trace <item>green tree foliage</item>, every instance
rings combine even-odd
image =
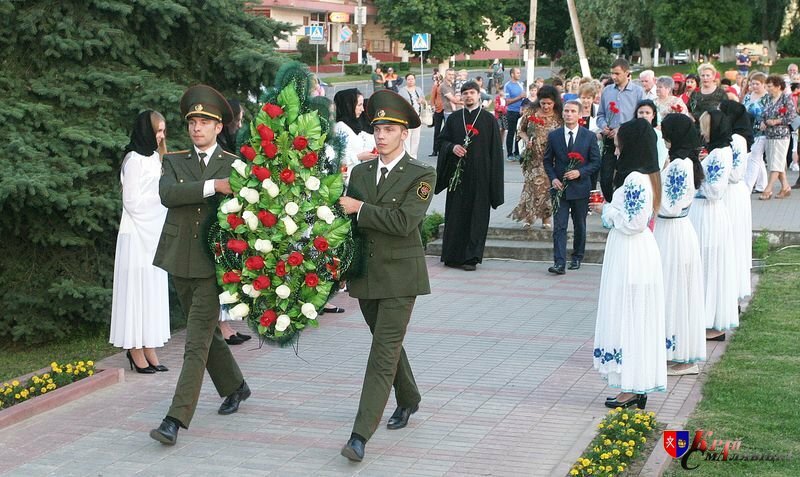
[[[548,55],[552,58],[560,51],[564,49],[565,32],[570,30],[570,19],[566,0],[539,0],[537,6],[536,49]],[[500,2],[495,6],[496,12],[493,12],[490,16],[495,31],[500,35],[507,31],[515,21],[523,21],[530,27],[529,21],[530,13],[530,2],[526,0],[514,0],[506,2]]]
[[[300,54],[299,61],[308,65],[315,65],[318,58],[321,64],[322,63],[328,51],[325,45],[311,45],[309,37],[303,37],[297,41],[297,49]]]
[[[0,118],[5,129],[3,159],[0,163],[0,232],[4,238],[0,274],[0,340],[44,341],[107,326],[109,320],[114,248],[121,207],[118,173],[122,152],[137,112],[150,107],[166,115],[170,150],[188,142],[178,110],[179,99],[186,86],[200,82],[211,84],[232,97],[244,98],[269,82],[282,58],[274,52],[276,38],[283,36],[290,26],[247,14],[242,0],[140,0],[133,2],[118,0],[0,0],[0,92]]]
[[[757,41],[778,41],[780,37],[788,7],[790,3],[794,3],[797,8],[797,2],[790,2],[790,0],[757,0],[753,2],[749,2],[752,8],[751,15],[752,23],[750,39]]]
[[[712,2],[701,0],[677,0],[679,1],[657,2],[654,12],[656,31],[664,46],[672,50],[688,48],[706,52],[719,50],[720,45],[728,45],[735,44],[751,36],[751,3],[744,0],[719,0]]]

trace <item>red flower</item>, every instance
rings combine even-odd
[[[252,168],[253,175],[257,177],[259,181],[263,181],[271,177],[271,173],[269,169],[255,164]]]
[[[579,153],[575,152],[571,152],[567,154],[570,161],[574,161],[577,163],[584,163],[585,161],[584,157]]]
[[[277,321],[277,314],[272,310],[266,310],[260,318],[260,322],[261,326],[265,327],[269,327]]]
[[[291,253],[290,253],[287,260],[288,264],[294,267],[298,266],[302,264],[304,259],[303,255],[299,252],[295,251]]]
[[[257,128],[258,133],[262,140],[262,141],[266,141],[270,142],[274,140],[274,131],[268,126],[264,124],[260,124]]]
[[[261,275],[253,281],[253,288],[256,290],[268,289],[271,285],[270,279],[266,275]]]
[[[257,156],[256,152],[252,146],[248,145],[243,145],[240,149],[241,154],[247,159],[251,161]]]
[[[242,218],[235,214],[229,214],[227,217],[227,221],[231,228],[231,229],[235,230],[239,225],[241,225],[245,224],[245,222]]]
[[[318,157],[316,153],[312,151],[312,152],[309,153],[303,156],[301,160],[302,164],[307,168],[311,168],[315,165],[316,165],[318,161]]]
[[[241,278],[239,274],[241,272],[237,271],[230,271],[223,274],[223,283],[237,283],[241,282]]]
[[[287,184],[292,184],[295,180],[295,173],[289,168],[285,168],[280,174],[280,180]]]
[[[261,270],[264,266],[264,259],[260,256],[253,256],[248,258],[245,262],[245,266],[250,270]]]
[[[615,102],[614,103],[613,101],[609,103],[609,108],[612,114],[618,114],[620,111]]]
[[[329,249],[329,244],[325,237],[319,236],[314,239],[313,244],[314,247],[321,252],[324,252]]]
[[[677,113],[681,113],[683,110],[682,106],[679,104],[674,104],[671,108],[672,111]]]
[[[319,283],[319,278],[316,273],[307,273],[305,276],[305,285],[311,288],[316,287]]]
[[[275,271],[276,275],[280,277],[284,277],[286,275],[285,262],[281,260],[277,262]]]
[[[228,249],[238,254],[242,254],[248,248],[248,244],[246,241],[237,239],[229,239],[226,245]]]
[[[304,149],[308,146],[308,140],[303,136],[298,136],[296,137],[295,137],[292,144],[294,149],[300,151]]]
[[[269,159],[273,159],[277,155],[278,149],[276,145],[272,142],[262,141],[262,148],[264,153]]]
[[[270,103],[266,103],[262,108],[263,112],[264,111],[273,119],[283,114],[284,112],[283,108],[277,105]]]
[[[785,115],[788,111],[788,109],[784,106],[783,106],[778,109],[778,113],[781,115]]]
[[[273,227],[277,222],[277,216],[266,210],[258,210],[260,211],[256,214],[261,223],[266,227]]]
[[[373,154],[378,154],[377,146],[376,148],[375,146],[371,152]]]
[[[578,124],[581,126],[586,127],[587,122],[582,116],[580,119],[579,117]]]
[[[475,136],[479,135],[479,130],[472,125],[466,125],[466,131],[467,133],[473,135],[471,136]]]

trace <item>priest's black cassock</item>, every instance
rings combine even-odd
[[[473,124],[478,133],[472,137],[462,164],[461,182],[454,191],[447,192],[441,261],[450,266],[473,265],[482,262],[490,215],[490,207],[495,209],[504,203],[504,168],[501,137],[498,125],[493,115],[478,107],[471,111],[463,109],[450,114],[440,135],[440,147],[437,165],[437,179],[435,194],[447,189],[459,159],[453,152],[454,146],[464,144],[466,136],[466,125]]]

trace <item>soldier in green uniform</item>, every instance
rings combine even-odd
[[[372,95],[368,103],[367,113],[372,122],[379,158],[359,164],[352,171],[346,196],[339,199],[345,213],[354,214],[354,221],[362,240],[362,254],[366,264],[364,274],[348,282],[350,295],[359,299],[360,308],[373,337],[357,415],[351,436],[340,453],[352,461],[363,460],[365,444],[378,427],[393,385],[398,406],[386,425],[391,430],[405,427],[411,414],[417,411],[421,397],[416,385],[410,365],[402,345],[417,295],[430,294],[430,288],[420,231],[420,227],[431,201],[432,188],[436,181],[435,169],[405,154],[403,143],[408,134],[408,128],[420,127],[420,119],[409,103],[396,93],[386,90],[381,90]]]
[[[179,427],[188,428],[195,410],[206,368],[221,398],[226,397],[218,412],[223,415],[237,412],[240,402],[250,397],[250,390],[218,327],[219,303],[214,264],[206,252],[207,238],[201,230],[209,215],[216,216],[214,196],[232,194],[228,179],[235,156],[226,152],[217,145],[216,138],[225,124],[231,121],[232,112],[225,98],[213,88],[203,85],[195,85],[185,92],[180,103],[181,113],[188,122],[188,133],[194,146],[189,150],[166,154],[163,159],[163,171],[159,186],[161,201],[168,211],[154,260],[155,265],[167,271],[173,280],[182,309],[187,315],[186,339],[183,365],[171,406],[160,426],[149,433],[152,438],[164,444],[173,445],[176,441]]]

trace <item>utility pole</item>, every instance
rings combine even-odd
[[[362,34],[362,23],[366,21],[366,15],[364,15],[362,19],[359,15],[361,11],[362,12],[363,0],[358,0],[357,8],[356,12],[358,12],[356,16],[357,17],[357,64],[362,64],[362,57],[363,53],[362,48],[363,43]]]
[[[580,25],[574,0],[567,0],[571,24],[575,40],[580,63],[582,76],[587,77],[591,77],[591,73],[587,57],[585,52],[583,40],[580,28]]]
[[[534,83],[535,74],[536,52],[536,30],[537,10],[538,4],[537,0],[530,0],[529,21],[527,48],[526,77],[526,86],[529,87]]]

